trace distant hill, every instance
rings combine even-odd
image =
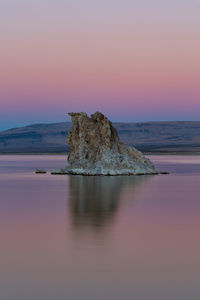
[[[200,152],[200,122],[191,122],[188,121],[184,122],[156,122],[134,123],[114,123],[114,125],[117,129],[121,140],[127,144],[136,146],[139,149],[146,152]],[[60,153],[67,152],[69,149],[66,143],[67,132],[71,127],[71,122],[62,122],[64,123],[44,124],[37,124],[24,127],[11,129],[6,131],[0,132],[0,153]]]

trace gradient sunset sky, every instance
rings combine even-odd
[[[200,0],[46,0],[0,0],[0,101],[1,105],[0,114],[0,130],[33,123],[44,122],[53,122],[69,120],[66,116],[68,111],[84,111],[92,113],[99,109],[114,121],[184,120],[200,120]]]

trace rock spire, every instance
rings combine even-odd
[[[142,153],[134,148],[126,145],[120,141],[117,131],[109,120],[101,113],[97,112],[88,117],[86,113],[82,112],[78,113],[69,113],[72,119],[72,131],[68,133],[68,143],[70,147],[70,152],[68,158],[68,166],[62,172],[69,174],[94,175],[132,175],[153,174],[157,174],[158,172],[149,159],[142,155]]]

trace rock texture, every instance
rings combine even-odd
[[[109,120],[101,113],[97,112],[88,117],[86,113],[80,112],[82,113],[68,113],[72,118],[72,131],[68,133],[68,143],[70,147],[70,152],[68,158],[68,164],[67,168],[60,171],[60,173],[66,174],[97,175],[132,175],[153,174],[157,174],[158,172],[149,159],[145,158],[139,151],[120,142],[117,131]]]

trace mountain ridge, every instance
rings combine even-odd
[[[133,145],[140,150],[147,152],[200,152],[200,121],[153,121],[151,122],[134,122],[136,123],[128,122],[113,122],[114,127],[116,127],[120,137],[121,141],[129,145]],[[45,123],[31,124],[26,126],[8,129],[0,132],[0,154],[23,153],[64,153],[68,152],[69,148],[66,141],[67,139],[67,133],[71,128],[71,122],[58,122],[54,123]]]

